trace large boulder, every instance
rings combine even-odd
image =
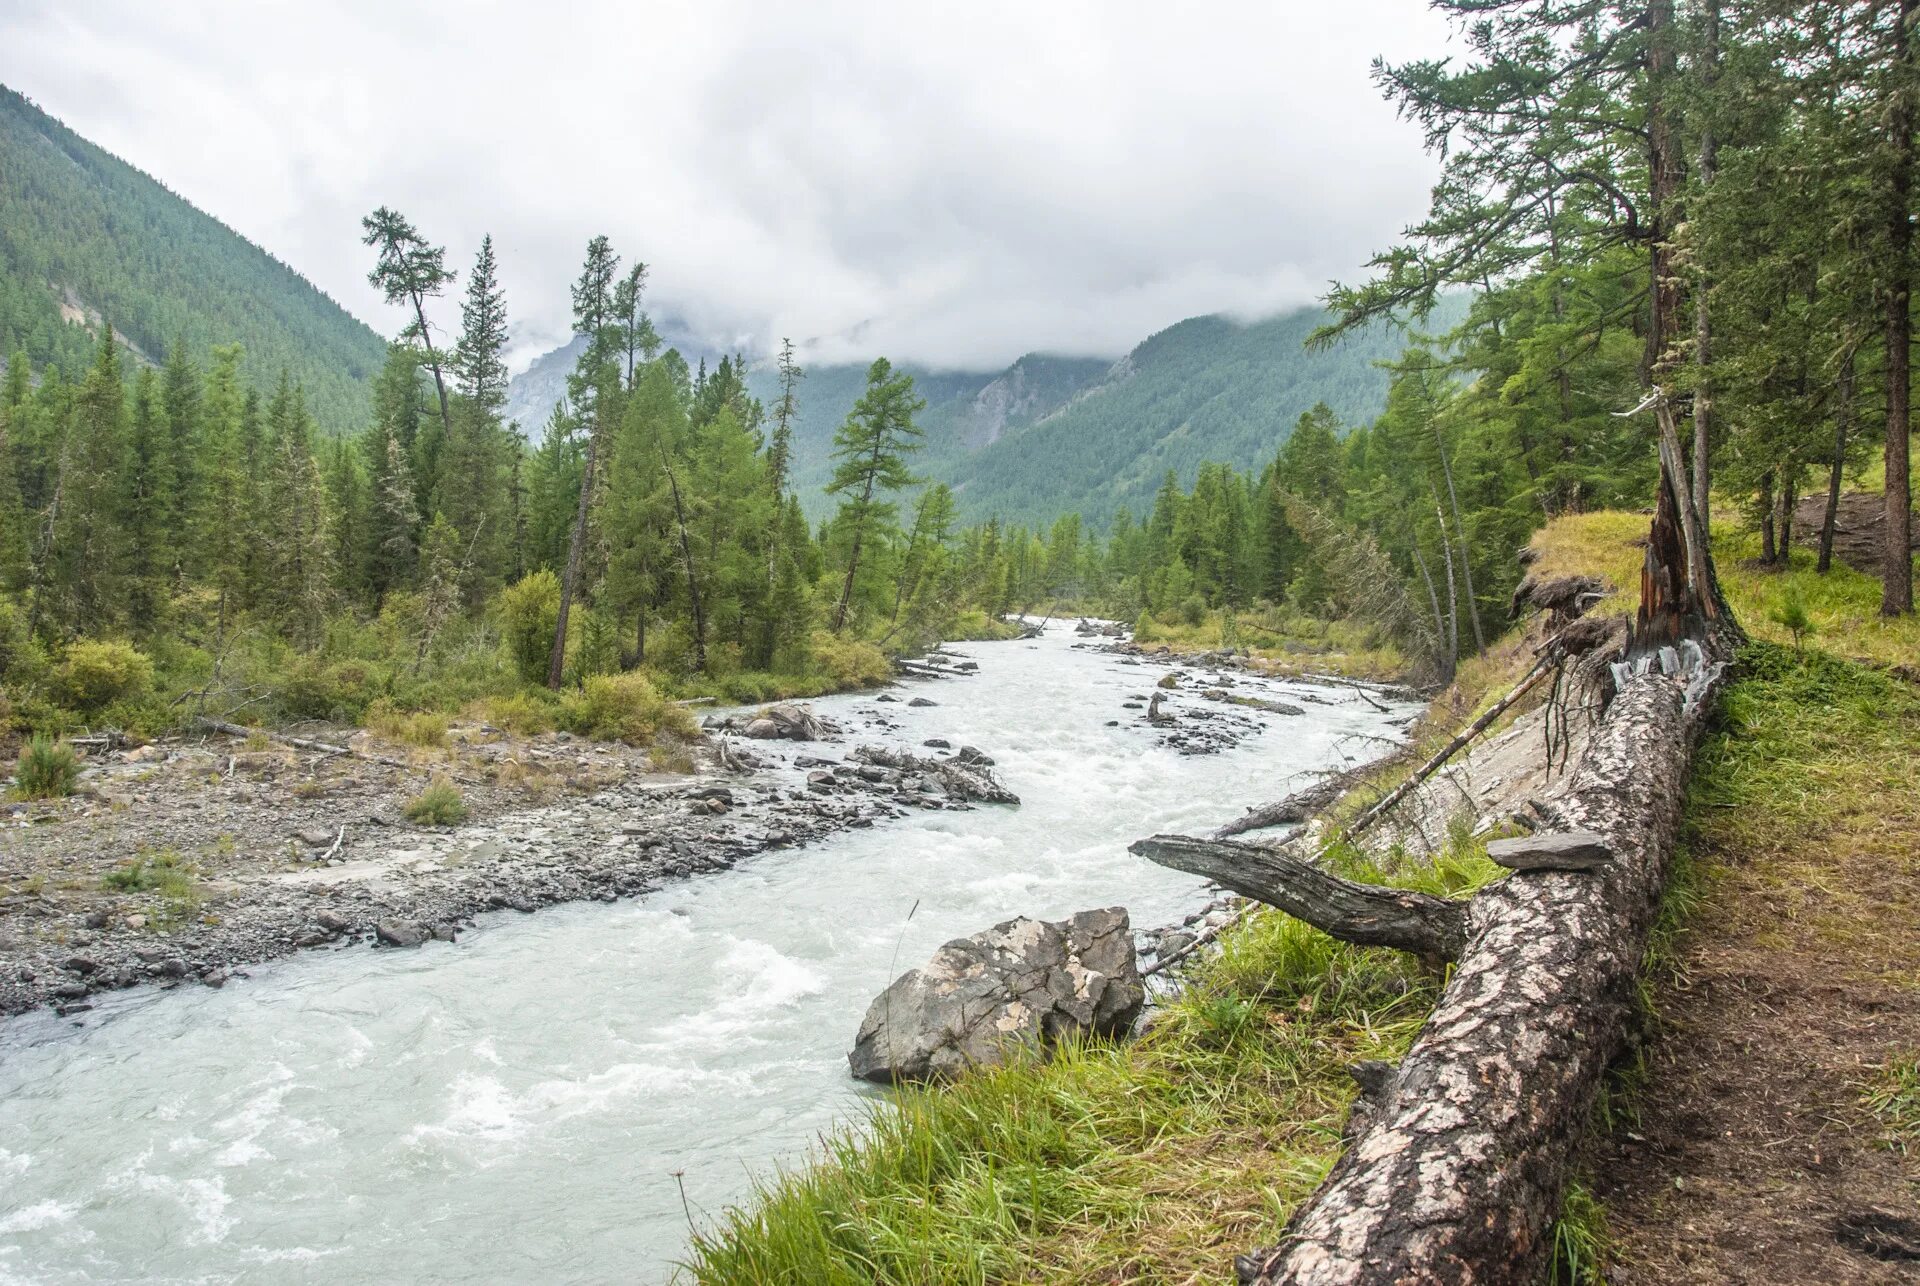
[[[999,1062],[1008,1046],[1045,1045],[1077,1031],[1113,1037],[1129,1030],[1146,1000],[1126,909],[1118,907],[1081,912],[1060,923],[1018,918],[942,946],[926,966],[906,972],[871,1004],[848,1059],[854,1076],[879,1083],[948,1079],[973,1065]]]

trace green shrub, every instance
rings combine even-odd
[[[48,799],[64,797],[72,794],[79,772],[79,761],[72,747],[44,736],[37,736],[30,739],[18,758],[15,794],[22,799]]]
[[[354,659],[328,664],[313,656],[303,654],[290,665],[279,685],[280,706],[286,715],[294,719],[321,719],[358,722],[376,698],[381,683],[370,663]]]
[[[649,745],[663,733],[689,738],[698,736],[698,726],[687,710],[668,701],[644,674],[636,673],[590,676],[581,688],[562,697],[560,720],[570,731],[597,739],[622,741],[635,746]]]
[[[532,573],[502,590],[498,600],[502,632],[517,672],[527,682],[542,682],[547,678],[553,638],[557,623],[561,586],[553,572],[545,569]]]
[[[366,712],[364,726],[375,734],[395,741],[426,748],[443,748],[447,744],[448,718],[444,714],[428,712],[405,712],[394,709],[392,705],[383,700],[374,703]]]
[[[815,635],[812,641],[812,658],[814,663],[831,681],[836,689],[849,689],[876,686],[893,678],[892,666],[883,652],[872,643],[822,632]]]
[[[125,642],[82,639],[68,646],[60,670],[60,687],[72,705],[83,712],[99,710],[111,703],[137,700],[151,689],[154,674],[151,660],[145,655]]]
[[[482,703],[481,710],[486,721],[515,735],[532,736],[551,731],[557,726],[558,712],[552,700],[530,692],[519,692],[504,696],[491,698]]]
[[[406,804],[404,811],[407,818],[418,825],[448,826],[455,825],[467,818],[467,809],[461,792],[449,782],[442,779],[434,781]]]

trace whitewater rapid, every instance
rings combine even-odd
[[[869,999],[941,942],[1018,914],[1055,917],[1093,906],[1126,905],[1137,929],[1176,921],[1209,897],[1201,881],[1132,858],[1126,843],[1154,831],[1203,830],[1291,788],[1298,773],[1377,756],[1411,705],[1380,712],[1340,689],[1264,685],[1270,696],[1323,698],[1220,755],[1179,756],[1122,703],[1149,692],[1161,671],[1082,647],[1058,624],[1038,640],[953,647],[981,664],[977,676],[918,689],[939,702],[928,709],[848,695],[815,703],[822,714],[851,721],[883,710],[905,746],[933,736],[985,749],[1023,806],[908,815],[613,905],[583,904],[484,919],[476,932],[420,950],[311,953],[218,989],[143,990],[106,999],[78,1024],[37,1013],[0,1027],[0,1283],[405,1281],[421,1283],[667,1281],[686,1246],[688,1227],[749,1196],[754,1178],[803,1161],[818,1134],[857,1117],[866,1091],[848,1079],[844,1055]]]

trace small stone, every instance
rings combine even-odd
[[[420,925],[408,922],[396,921],[380,921],[375,926],[375,936],[381,944],[393,947],[417,947],[426,940],[427,934]]]
[[[205,985],[217,989],[223,987],[229,979],[229,973],[224,968],[214,967],[201,975],[201,980]]]
[[[95,911],[86,915],[85,922],[87,928],[96,930],[106,928],[108,921],[107,913],[103,911]]]
[[[308,847],[313,848],[329,848],[339,832],[322,828],[304,828],[295,832],[295,838]]]
[[[932,700],[924,697],[914,697],[907,703],[910,707],[919,708],[933,707],[939,704]]]
[[[333,934],[345,933],[351,929],[351,922],[344,917],[330,910],[323,910],[315,914],[314,921],[321,929]]]
[[[51,990],[54,996],[66,999],[78,999],[87,995],[88,989],[84,983],[76,982],[67,982],[56,986]]]
[[[62,968],[69,972],[83,976],[92,975],[100,969],[100,963],[88,956],[76,955],[63,962]]]
[[[931,738],[923,741],[922,745],[927,748],[946,749],[951,749],[951,744],[948,740],[941,738]]]
[[[136,913],[127,916],[124,922],[126,927],[131,930],[144,929],[148,922],[147,917],[143,914]]]

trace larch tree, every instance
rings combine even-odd
[[[447,384],[441,358],[434,346],[425,309],[427,299],[438,298],[456,275],[445,267],[445,249],[428,243],[409,220],[396,211],[383,205],[362,220],[363,243],[376,251],[376,265],[369,274],[369,282],[382,290],[387,303],[409,307],[414,315],[401,332],[402,343],[418,343],[424,353],[436,387],[443,433],[452,434]]]
[[[927,404],[915,395],[911,374],[894,374],[890,363],[882,357],[869,366],[865,390],[836,434],[833,458],[838,461],[826,491],[842,498],[835,524],[846,543],[846,563],[841,590],[830,623],[835,634],[843,631],[852,608],[863,555],[894,531],[897,509],[890,496],[915,482],[906,462],[919,447],[922,432],[913,419]]]

